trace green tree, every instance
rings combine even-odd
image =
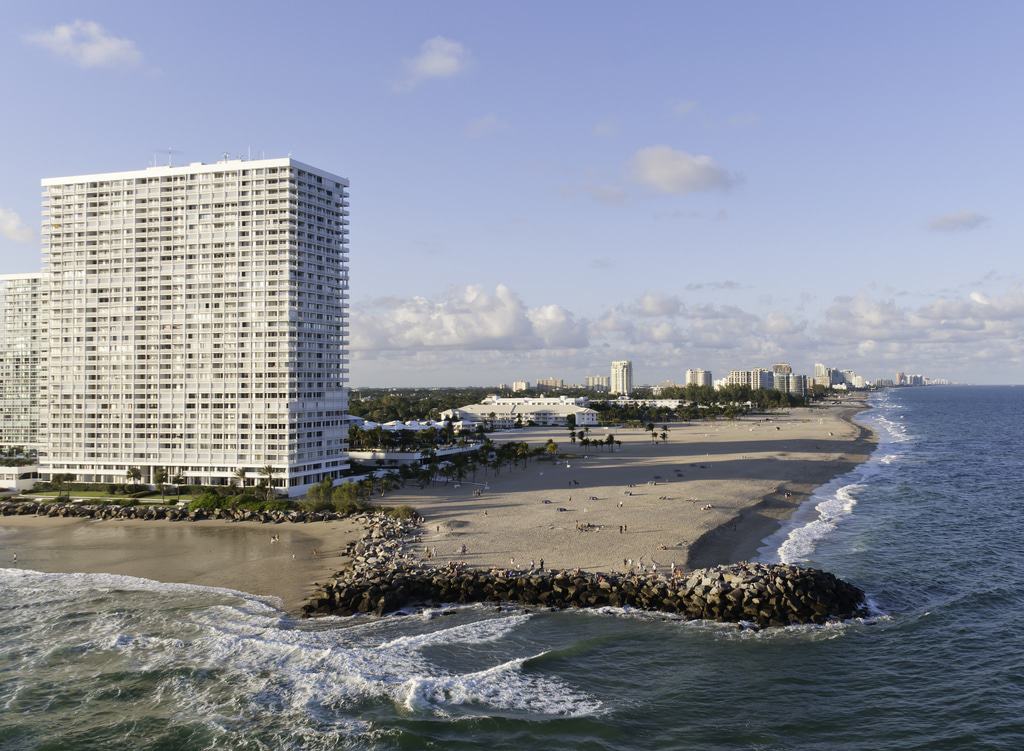
[[[161,501],[165,501],[165,485],[168,480],[168,474],[166,469],[162,467],[156,467],[153,471],[153,481],[157,486],[161,494]]]
[[[558,451],[558,446],[552,439],[548,439],[545,445],[545,451],[548,455],[553,457]]]
[[[57,501],[61,500],[62,497],[62,489],[75,479],[74,475],[61,473],[51,476],[51,482],[57,487]],[[63,496],[69,499],[69,495],[67,496]]]
[[[232,473],[231,482],[233,486],[237,480],[239,487],[244,487],[247,473],[245,467],[237,467]]]
[[[142,470],[138,467],[129,467],[126,471],[126,477],[128,485],[136,485],[142,480]]]
[[[273,484],[273,478],[278,473],[278,469],[272,465],[267,464],[259,469],[259,474],[261,478],[260,482],[266,489],[266,500],[269,501],[273,499],[275,495]]]

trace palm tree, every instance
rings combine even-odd
[[[185,482],[185,477],[178,471],[171,480],[171,482],[175,487],[175,494],[180,496],[180,488]]]
[[[237,479],[240,487],[244,487],[246,478],[246,469],[243,467],[238,467],[232,472],[232,486]]]
[[[165,502],[165,485],[168,480],[168,474],[166,469],[162,467],[156,467],[153,472],[153,481],[159,488],[161,495],[161,501]]]
[[[665,431],[661,431],[660,436],[661,440],[663,443],[667,441],[668,435],[669,434]]]
[[[57,500],[59,501],[62,496],[62,490],[64,486],[75,479],[73,475],[69,474],[57,474],[51,477],[51,481],[57,488]]]
[[[259,474],[261,478],[261,484],[265,484],[266,488],[266,500],[269,501],[274,497],[275,492],[273,488],[273,478],[278,472],[277,468],[271,465],[265,465],[259,469]]]
[[[548,439],[548,440],[545,446],[545,450],[548,455],[553,456],[557,453],[558,447],[556,443],[552,439]]]
[[[137,467],[129,467],[126,471],[126,478],[129,485],[133,485],[137,484],[141,481],[142,475],[141,469]]]

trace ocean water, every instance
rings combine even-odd
[[[0,569],[0,749],[822,749],[1024,749],[1024,388],[929,387],[884,392],[861,419],[875,428],[881,440],[872,460],[823,488],[761,549],[760,557],[820,565],[865,588],[876,612],[871,618],[837,625],[752,631],[633,612],[530,613],[475,606],[374,620],[292,620],[267,601],[240,593],[105,575],[67,575]]]

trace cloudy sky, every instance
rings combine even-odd
[[[686,367],[754,367],[785,359],[806,372],[817,360],[882,378],[899,369],[979,383],[1024,382],[1024,213],[1022,203],[1024,101],[1021,3],[648,3],[638,12],[621,3],[296,3],[175,3],[159,13],[148,3],[49,2],[5,6],[0,32],[4,117],[0,118],[0,272],[37,270],[40,177],[139,168],[157,160],[214,161],[226,152],[292,156],[347,176],[352,180],[352,375],[355,385],[468,384],[606,373],[611,359],[632,358],[637,381],[680,380]]]

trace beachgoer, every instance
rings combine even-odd
[[[544,566],[545,566],[543,557],[539,561],[539,570],[542,571],[544,570]]]

